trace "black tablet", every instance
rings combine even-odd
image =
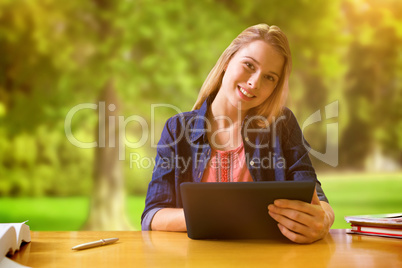
[[[262,239],[284,237],[277,226],[277,222],[270,217],[268,213],[268,205],[273,203],[277,199],[283,199],[300,200],[306,202],[311,202],[315,186],[315,181],[265,181],[263,182],[243,182],[229,183],[225,182],[209,183],[196,183],[188,182],[180,184],[184,211],[187,228],[188,237],[194,239]]]

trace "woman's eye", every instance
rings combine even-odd
[[[250,63],[249,62],[245,62],[245,65],[251,69],[254,70],[254,66]]]
[[[275,80],[273,76],[267,75],[266,74],[265,78],[271,81],[274,81]]]

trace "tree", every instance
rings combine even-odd
[[[104,222],[104,215],[111,215],[112,209],[121,214],[124,210],[124,175],[123,162],[116,162],[115,151],[110,148],[88,149],[78,148],[69,143],[64,136],[64,120],[71,108],[81,103],[91,103],[102,98],[102,89],[107,89],[107,103],[123,99],[126,105],[119,105],[119,116],[135,113],[149,119],[149,105],[158,101],[179,105],[184,109],[191,108],[203,79],[225,46],[224,42],[233,38],[231,29],[221,30],[225,24],[236,25],[235,19],[221,7],[207,2],[189,3],[185,1],[170,2],[162,1],[89,1],[81,3],[69,2],[60,3],[52,0],[46,2],[36,1],[7,1],[0,3],[2,11],[0,15],[1,55],[7,55],[0,58],[3,75],[0,80],[1,113],[8,115],[1,118],[0,133],[0,144],[15,140],[25,151],[29,147],[28,153],[16,151],[14,145],[0,148],[3,156],[0,172],[2,177],[15,178],[7,181],[4,193],[16,195],[55,195],[88,194],[93,178],[94,198],[92,204],[94,209],[89,215],[88,228],[106,229],[127,228],[125,217],[106,217],[109,222]],[[74,136],[86,141],[96,140],[96,122],[98,113],[83,111],[73,116],[71,129]],[[134,138],[141,135],[130,125],[126,133]],[[150,169],[146,177],[136,179],[141,183],[149,181],[151,173]],[[57,138],[49,149],[50,133],[54,133]],[[139,170],[130,170],[129,177],[143,174]],[[43,166],[46,179],[38,173],[37,166]],[[141,151],[151,154],[155,151],[147,145]],[[23,174],[33,171],[30,176],[39,179],[31,180]],[[23,160],[16,163],[14,156]],[[100,225],[95,226],[96,219],[100,220]],[[106,185],[118,185],[115,187],[103,187]],[[12,154],[7,154],[7,150],[13,150]],[[34,193],[28,189],[38,189]],[[102,167],[112,166],[111,170]],[[115,82],[110,87],[109,81]]]
[[[349,121],[344,133],[341,147],[346,153],[342,160],[345,167],[366,168],[366,160],[378,153],[381,155],[389,151],[394,159],[398,159],[398,150],[395,151],[395,142],[401,135],[400,130],[394,126],[400,124],[402,116],[401,109],[401,79],[397,77],[401,64],[401,59],[397,57],[401,52],[402,38],[396,32],[389,22],[396,19],[397,8],[380,4],[370,0],[363,8],[346,2],[344,9],[347,13],[350,32],[354,39],[350,46],[348,55],[350,64],[346,78],[348,82],[345,94],[348,105]],[[400,153],[402,147],[397,144]]]
[[[99,119],[97,131],[97,139],[99,146],[95,149],[94,186],[91,198],[91,202],[88,219],[83,229],[96,230],[127,230],[132,228],[126,216],[125,204],[124,175],[121,161],[119,161],[119,147],[115,145],[119,144],[119,130],[114,121],[118,117],[121,103],[118,99],[114,88],[113,81],[109,81],[100,96],[99,103],[99,108],[105,112],[99,114]]]

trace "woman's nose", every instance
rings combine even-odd
[[[247,83],[250,88],[254,89],[258,89],[260,81],[260,75],[257,73],[253,73],[255,74],[252,74],[249,78]]]

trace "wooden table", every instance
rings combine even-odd
[[[185,233],[155,232],[131,232],[127,231],[117,232],[32,232],[32,242],[22,247],[20,251],[13,256],[14,260],[21,264],[33,267],[205,267],[209,268],[218,267],[323,267],[402,267],[402,239],[354,235],[346,234],[346,230],[337,230],[333,229],[325,239],[309,245],[303,245],[295,244],[289,241],[259,240],[236,240],[232,241],[202,240],[190,240]],[[110,237],[119,237],[120,239],[117,243],[100,247],[78,251],[71,250],[72,247],[78,244]]]

